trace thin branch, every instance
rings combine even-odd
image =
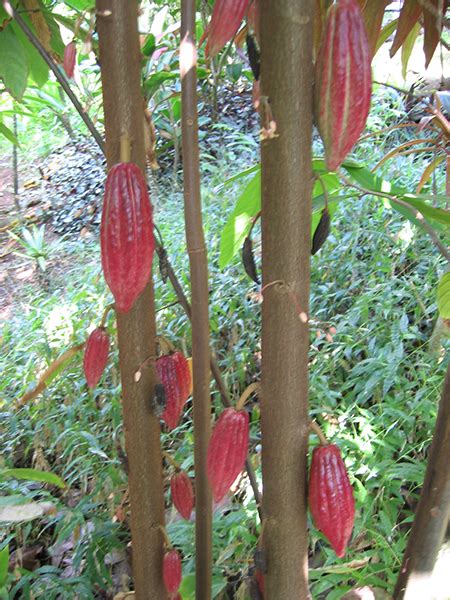
[[[84,110],[81,104],[71,89],[67,80],[61,71],[49,55],[38,39],[14,7],[8,0],[4,0],[4,4],[6,9],[15,19],[17,23],[23,31],[26,36],[33,45],[52,71],[69,98],[103,153],[105,151],[102,137],[96,128],[89,116]]]
[[[387,199],[393,203],[403,207],[411,213],[420,223],[427,232],[431,238],[436,247],[444,258],[450,263],[450,251],[443,245],[435,231],[429,224],[422,213],[417,209],[406,202],[388,193],[371,190],[364,188],[353,182],[341,173],[340,172],[340,177],[347,185],[356,189],[365,195],[371,195]]]
[[[186,241],[190,267],[192,307],[193,411],[196,520],[195,525],[196,550],[195,563],[195,596],[197,600],[210,600],[212,591],[212,497],[207,475],[207,451],[211,430],[210,369],[208,263],[203,229],[200,184],[199,143],[198,136],[197,59],[195,30],[195,17],[196,11],[195,0],[181,0],[181,27],[180,66],[182,97],[182,140],[184,187],[184,208]]]
[[[61,356],[54,361],[50,365],[41,376],[36,386],[31,390],[27,392],[19,399],[17,404],[19,407],[23,406],[42,392],[47,386],[49,380],[62,365],[74,357],[74,355],[84,348],[85,342],[74,346],[65,351]]]

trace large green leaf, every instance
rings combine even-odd
[[[94,7],[95,1],[96,0],[65,0],[65,4],[74,9],[80,11],[88,10]]]
[[[242,245],[251,225],[252,220],[261,208],[261,178],[259,170],[249,182],[240,196],[233,212],[222,231],[220,248],[219,267],[222,268],[232,259]]]
[[[228,179],[221,187],[254,173],[254,177],[249,182],[239,197],[234,210],[226,223],[221,235],[219,262],[219,267],[223,269],[241,248],[250,228],[253,219],[261,209],[261,178],[260,165],[256,165]],[[327,172],[323,159],[313,159],[313,171],[320,175],[320,180],[316,180],[313,189],[313,214],[311,235],[313,235],[320,218],[320,212],[325,202],[323,186],[328,194],[340,188],[340,183],[336,173]],[[334,212],[337,203],[342,198],[335,196],[333,201],[329,198],[330,215]]]
[[[36,84],[41,87],[48,81],[49,75],[49,68],[34,46],[31,43],[25,35],[20,27],[13,21],[11,25],[16,36],[22,45],[26,56],[30,72],[30,75]],[[32,27],[31,22],[28,26]]]
[[[2,135],[8,139],[12,144],[19,146],[19,143],[17,139],[9,128],[0,121],[0,135]]]
[[[441,196],[432,196],[425,194],[411,194],[403,188],[395,185],[379,176],[372,173],[368,168],[348,162],[343,164],[343,168],[350,174],[352,178],[364,188],[370,191],[381,192],[391,195],[400,200],[401,200],[417,210],[429,221],[433,221],[433,226],[439,229],[443,229],[448,233],[450,225],[450,211],[433,207],[424,200],[439,200]],[[403,215],[419,227],[423,227],[422,223],[414,215],[408,208],[389,201],[386,197],[385,201],[394,209]]]
[[[15,35],[10,23],[6,29],[0,32],[0,77],[3,81],[5,86],[15,99],[21,100],[26,87],[29,71],[25,52],[23,46]]]
[[[450,271],[445,273],[441,278],[438,284],[437,291],[437,301],[438,309],[440,316],[444,319],[450,319]]]
[[[9,550],[8,546],[6,546],[0,550],[0,586],[3,586],[5,584],[8,571],[9,557]]]
[[[7,478],[11,478],[23,480],[36,481],[55,485],[61,488],[67,487],[65,483],[60,477],[53,473],[30,468],[18,468],[16,469],[5,469],[0,472],[0,480]]]

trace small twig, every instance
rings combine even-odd
[[[387,193],[367,189],[362,187],[348,179],[348,178],[340,172],[340,177],[347,185],[356,189],[365,195],[371,195],[387,199],[392,202],[408,210],[421,224],[431,238],[436,247],[444,258],[450,263],[450,253],[446,247],[442,243],[433,228],[429,224],[422,213],[417,209],[406,202]]]
[[[65,351],[59,358],[52,362],[50,366],[45,371],[40,378],[36,386],[31,390],[23,395],[18,401],[18,406],[21,407],[38,395],[47,387],[47,381],[63,364],[69,360],[78,352],[83,349],[85,342],[74,346]]]

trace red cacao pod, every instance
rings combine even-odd
[[[189,520],[194,506],[194,492],[191,480],[185,471],[179,471],[172,476],[170,483],[172,499],[174,505],[177,510],[184,519]]]
[[[69,79],[73,79],[75,67],[76,61],[76,46],[74,40],[65,46],[63,58],[63,67],[66,74]]]
[[[106,179],[100,234],[103,272],[107,283],[114,297],[117,309],[122,312],[128,312],[137,298],[143,291],[150,278],[155,243],[153,230],[152,209],[144,176],[140,168],[135,163],[119,163],[112,167]]]
[[[254,576],[261,594],[264,595],[265,591],[265,589],[264,574],[259,569],[255,569]]]
[[[225,495],[243,468],[248,451],[249,435],[249,418],[247,413],[243,410],[238,411],[231,407],[225,409],[221,414],[214,428],[209,442],[207,454],[207,473],[215,501],[219,502]]]
[[[159,378],[165,390],[166,398],[166,407],[160,418],[165,421],[170,431],[177,426],[185,403],[190,393],[191,378],[189,366],[187,359],[179,351],[175,353],[161,356],[156,362],[156,370]]]
[[[362,14],[357,0],[339,0],[329,8],[315,69],[315,87],[314,106],[316,122],[324,145],[326,163],[329,170],[335,170],[340,166],[357,141],[364,128],[370,107],[371,93],[371,54]]]
[[[89,387],[94,388],[98,383],[103,373],[107,363],[109,350],[110,339],[104,328],[100,327],[93,330],[89,336],[86,343],[84,354],[83,364],[85,376]]]
[[[232,39],[238,30],[246,12],[250,0],[216,0],[214,6],[210,22],[208,26],[208,39],[206,47],[206,56],[213,57],[223,48],[226,43]]]
[[[180,555],[177,550],[173,549],[165,553],[163,560],[163,578],[164,584],[169,596],[173,597],[177,593],[181,583],[182,575],[182,564]]]
[[[330,444],[315,448],[313,452],[309,478],[309,505],[314,523],[329,541],[338,557],[343,557],[353,529],[355,506],[353,492],[339,448],[335,445]]]

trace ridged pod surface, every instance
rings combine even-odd
[[[84,353],[83,366],[87,383],[90,388],[94,388],[98,383],[103,373],[107,363],[109,351],[110,339],[104,328],[100,327],[92,331],[87,340]]]
[[[168,594],[171,598],[175,598],[181,583],[182,575],[182,564],[180,555],[177,550],[172,549],[164,554],[163,561],[163,581]]]
[[[232,39],[238,30],[241,23],[245,15],[249,4],[249,0],[216,0],[214,6],[210,22],[208,26],[208,39],[206,47],[206,56],[213,57],[223,48],[226,43]]]
[[[335,170],[340,166],[359,138],[364,128],[370,108],[371,92],[371,55],[363,18],[358,0],[339,0],[329,8],[315,69],[315,84],[314,107],[316,121],[325,149],[325,160],[329,170]]]
[[[355,506],[353,492],[339,448],[334,444],[316,447],[313,452],[309,478],[309,505],[315,526],[321,531],[329,541],[338,557],[343,557],[353,529]]]
[[[76,45],[73,41],[65,46],[63,58],[63,67],[66,74],[69,79],[73,78],[74,74],[76,59]]]
[[[151,275],[152,263],[155,243],[153,228],[152,208],[147,189],[145,178],[140,168],[135,163],[118,163],[111,168],[106,179],[100,234],[103,272],[106,281],[115,299],[116,308],[122,312],[128,312],[147,284]]]
[[[191,386],[191,374],[188,361],[181,352],[174,352],[174,353],[162,356],[156,360],[156,370],[159,378],[165,390],[166,398],[166,407],[160,418],[165,421],[170,431],[177,426],[185,403],[189,395]]]
[[[249,435],[249,418],[247,413],[243,410],[238,411],[231,407],[225,409],[221,414],[213,430],[208,447],[207,456],[207,473],[215,502],[219,502],[225,495],[243,468],[248,451]]]
[[[172,501],[177,510],[184,519],[189,520],[194,506],[194,492],[191,480],[185,471],[179,471],[173,475],[170,482]]]

